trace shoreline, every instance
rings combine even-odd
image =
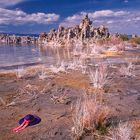
[[[19,69],[17,64],[12,68],[18,68],[12,70],[10,66],[0,74],[0,125],[1,123],[0,132],[1,136],[0,139],[18,140],[22,139],[35,140],[47,140],[86,140],[91,139],[102,140],[109,136],[110,132],[115,131],[120,124],[129,124],[134,123],[131,128],[134,130],[134,134],[140,136],[140,112],[139,108],[140,102],[140,85],[139,87],[140,79],[140,53],[135,50],[139,50],[140,45],[134,46],[130,45],[129,42],[124,42],[118,38],[112,38],[112,40],[107,40],[96,42],[84,44],[75,41],[76,45],[69,42],[69,46],[56,46],[51,46],[51,50],[55,51],[50,53],[56,55],[56,61],[53,65],[51,59],[47,59],[46,63],[40,63],[42,62],[27,64],[29,66]],[[41,123],[33,127],[28,127],[24,130],[22,132],[16,133],[11,132],[11,129],[18,125],[18,120],[28,114],[34,114],[38,116],[42,119]],[[47,61],[50,61],[51,66],[46,66]],[[42,50],[46,51],[46,45]]]
[[[73,120],[72,122],[74,111],[70,108],[76,103],[77,99],[81,98],[84,92],[89,91],[88,95],[95,95],[95,91],[98,91],[91,88],[93,88],[87,76],[78,71],[70,71],[69,73],[61,72],[56,74],[49,72],[47,68],[44,68],[43,71],[46,72],[46,77],[40,79],[40,74],[42,70],[40,66],[34,66],[31,68],[26,68],[26,74],[22,77],[18,77],[14,74],[10,73],[4,74],[6,75],[0,74],[0,122],[2,127],[0,127],[1,138],[10,140],[15,139],[21,139],[19,138],[31,140],[37,140],[41,138],[45,140],[45,139],[54,140],[73,140],[71,133],[71,129],[73,126]],[[140,115],[139,106],[139,94],[138,94],[140,90],[139,86],[140,80],[139,74],[140,70],[140,65],[137,65],[135,73],[138,75],[135,77],[130,77],[124,77],[120,76],[115,67],[107,69],[112,73],[113,71],[113,79],[112,84],[105,88],[105,92],[103,97],[105,105],[109,105],[111,111],[109,115],[110,117],[115,116],[116,121],[129,122],[135,122],[140,123],[139,119]],[[24,116],[29,113],[38,115],[42,119],[41,123],[36,126],[27,128],[23,131],[16,134],[10,131],[11,129],[18,125],[18,120]],[[83,140],[87,140],[88,137],[91,138],[93,137],[91,135],[83,137]]]
[[[38,62],[32,62],[34,63],[29,63],[16,65],[8,66],[4,66],[0,67],[0,72],[5,71],[9,71],[16,70],[20,67],[23,67],[23,69],[30,67],[37,66],[42,64],[44,63]]]

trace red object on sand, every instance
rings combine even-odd
[[[40,123],[41,120],[38,116],[29,114],[27,115],[23,118],[19,120],[19,124],[21,125],[13,129],[13,132],[18,132],[25,129],[26,127],[35,125],[39,123]]]
[[[25,120],[24,121],[20,126],[19,126],[13,129],[14,132],[18,132],[25,129],[29,124],[29,121]]]

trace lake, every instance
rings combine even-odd
[[[44,49],[40,47],[32,45],[12,45],[0,44],[0,70],[3,70],[16,69],[21,67],[35,65],[44,63],[49,65],[50,64],[51,64],[56,60],[54,56],[53,56],[51,52],[46,49]]]

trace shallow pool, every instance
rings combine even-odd
[[[31,45],[12,45],[0,44],[0,70],[12,69],[16,69],[20,67],[28,66],[33,65],[44,63],[49,64],[54,62],[55,58],[48,50],[44,50],[37,46]]]

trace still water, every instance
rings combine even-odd
[[[31,45],[8,45],[0,44],[0,71],[3,70],[8,70],[22,68],[39,64],[43,64],[47,66],[49,66],[57,63],[61,61],[67,61],[68,58],[69,60],[69,53],[63,48],[59,49],[61,50],[49,49],[49,47],[42,47]],[[113,64],[127,63],[128,62],[127,57],[132,59],[132,56],[135,57],[138,55],[140,51],[140,49],[139,49],[134,50],[133,48],[133,50],[126,51],[131,54],[126,57],[126,59],[124,56],[119,58],[120,57],[114,57],[102,59],[100,58],[95,58],[91,59],[91,64],[95,64],[99,62]],[[72,58],[74,57],[70,57],[70,61]],[[135,56],[134,54],[135,52]],[[135,59],[137,58],[133,58]]]
[[[12,45],[0,44],[0,70],[12,69],[16,69],[20,67],[33,65],[45,63],[49,63],[47,64],[53,63],[54,60],[55,62],[55,57],[52,55],[50,51],[44,50],[41,48],[37,46],[31,45]]]

